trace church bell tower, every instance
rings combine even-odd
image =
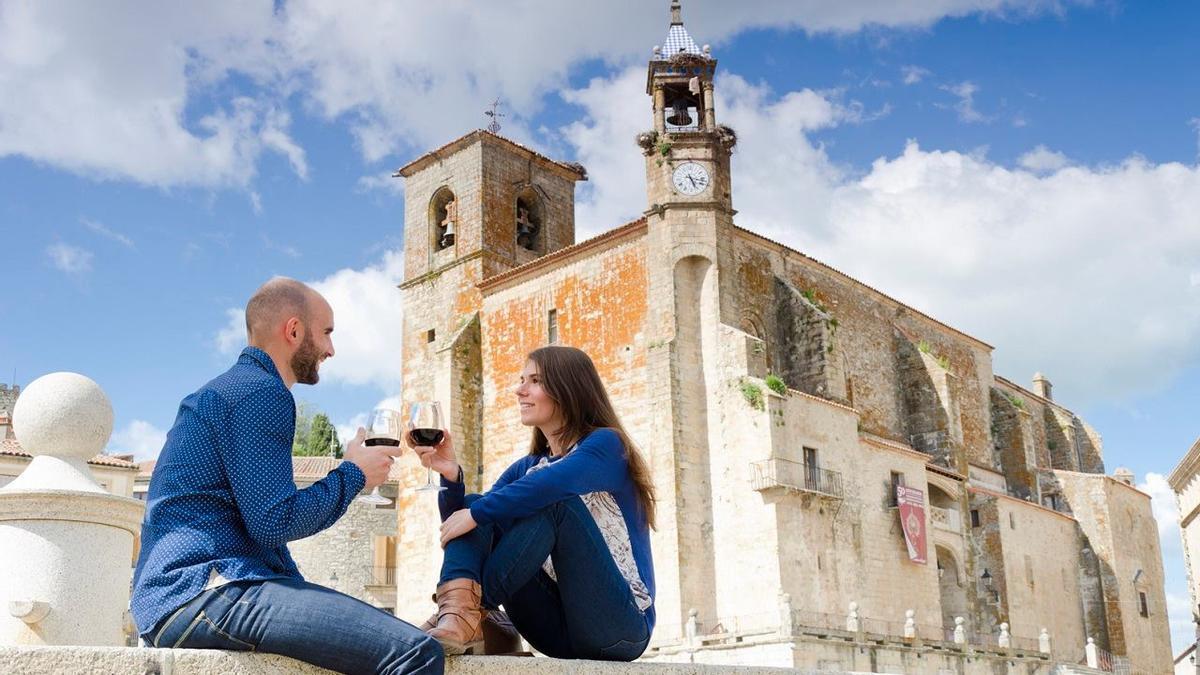
[[[680,2],[676,0],[671,5],[671,24],[664,45],[655,47],[648,67],[647,92],[653,103],[653,130],[640,134],[638,141],[646,157],[647,183],[650,212],[666,208],[705,208],[724,212],[732,217],[729,157],[736,139],[730,127],[718,125],[714,100],[714,79],[717,63],[708,46],[699,47],[684,27]]]
[[[699,47],[684,27],[679,0],[671,2],[671,23],[664,45],[654,48],[647,75],[647,93],[652,99],[653,127],[637,137],[645,159],[648,205],[645,215],[649,256],[647,337],[656,347],[647,357],[647,380],[665,384],[651,396],[658,421],[645,435],[660,500],[654,544],[656,557],[667,563],[659,567],[656,604],[662,624],[683,625],[694,615],[703,623],[717,620],[715,593],[718,550],[713,541],[713,454],[721,448],[721,329],[720,264],[733,232],[729,158],[735,141],[734,131],[717,123],[713,80],[717,63],[708,47]]]

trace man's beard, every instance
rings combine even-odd
[[[290,365],[298,383],[312,385],[319,381],[319,375],[318,371],[321,359],[321,354],[311,337],[311,333],[306,332],[305,336],[298,350],[290,359]]]

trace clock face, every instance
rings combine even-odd
[[[685,162],[677,166],[673,171],[672,180],[674,186],[677,191],[685,195],[696,195],[706,190],[711,181],[708,171],[700,164],[693,162]]]

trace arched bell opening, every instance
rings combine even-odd
[[[519,192],[515,202],[515,235],[517,247],[540,254],[545,252],[545,230],[543,201],[535,190],[531,187]]]
[[[455,241],[458,218],[458,204],[454,193],[447,187],[443,186],[436,191],[431,199],[429,207],[429,230],[431,234],[430,250],[437,251],[452,247]]]

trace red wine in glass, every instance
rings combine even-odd
[[[386,447],[399,447],[401,439],[401,428],[402,420],[399,412],[394,410],[381,408],[372,411],[366,427],[366,437],[364,441],[364,446],[373,447],[379,446]],[[377,486],[369,494],[358,497],[358,501],[379,506],[390,505],[391,500],[379,494]]]
[[[418,401],[411,405],[409,422],[411,426],[410,437],[414,444],[424,446],[435,446],[442,442],[444,435],[444,420],[439,403],[435,401]],[[425,485],[415,489],[420,492],[428,491],[435,492],[445,489],[433,481],[433,470],[431,465],[427,470],[427,480]]]
[[[378,446],[398,447],[400,443],[399,439],[388,437],[371,437],[364,440],[364,445],[369,447]]]
[[[425,446],[436,446],[441,443],[444,437],[444,430],[435,428],[414,428],[410,433],[414,444]]]

